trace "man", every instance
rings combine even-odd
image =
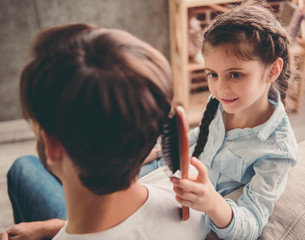
[[[192,210],[189,220],[184,222],[180,220],[177,202],[170,183],[162,168],[148,175],[142,181],[146,184],[138,182],[138,175],[145,159],[155,144],[170,111],[172,96],[171,72],[167,61],[157,50],[133,36],[123,31],[111,29],[103,29],[83,24],[75,24],[47,29],[38,35],[33,46],[33,58],[23,71],[20,84],[20,93],[23,115],[33,126],[38,142],[38,153],[43,165],[63,184],[68,220],[53,219],[40,222],[34,222],[27,234],[36,236],[32,239],[52,238],[61,227],[63,227],[53,239],[204,239],[208,231],[203,214]],[[15,218],[23,214],[15,194],[11,192]],[[26,236],[19,232],[16,225],[1,236],[5,240],[10,236]],[[11,169],[10,178],[18,179],[18,174]],[[44,193],[46,205],[53,193]],[[37,208],[44,208],[44,204],[40,204]]]

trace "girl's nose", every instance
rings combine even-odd
[[[217,85],[217,91],[220,92],[229,92],[230,88],[229,82],[223,77],[219,77]]]

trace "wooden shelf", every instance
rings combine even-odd
[[[305,79],[304,75],[305,69],[305,42],[301,43],[303,42],[299,39],[294,45],[291,50],[293,57],[294,55],[293,63],[295,68],[296,68],[293,72],[293,76],[290,80],[286,98],[286,111],[289,112],[293,112],[298,113],[301,107],[302,98],[304,94],[304,84]]]
[[[200,70],[204,68],[204,64],[203,63],[199,63],[191,62],[188,64],[188,71],[193,71]]]

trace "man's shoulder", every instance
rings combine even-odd
[[[200,212],[194,211],[190,208],[190,219],[186,221],[182,221],[180,215],[180,206],[176,200],[169,177],[169,171],[165,165],[139,180],[148,190],[148,197],[145,203],[134,213],[118,225],[112,228],[102,232],[79,236],[81,235],[68,235],[63,228],[55,239],[58,240],[72,240],[89,239],[87,240],[104,239],[110,240],[119,239],[126,239],[128,240],[137,239],[204,239],[209,231],[207,225],[205,215]]]

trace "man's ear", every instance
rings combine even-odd
[[[276,80],[281,73],[283,66],[283,59],[281,58],[277,58],[272,64],[270,69],[269,76],[267,81],[271,83],[275,81],[276,81]]]
[[[43,139],[45,147],[45,152],[47,159],[48,163],[50,164],[53,162],[57,161],[62,160],[63,156],[63,148],[59,141],[55,138],[47,133],[42,129],[41,130],[41,135]]]

